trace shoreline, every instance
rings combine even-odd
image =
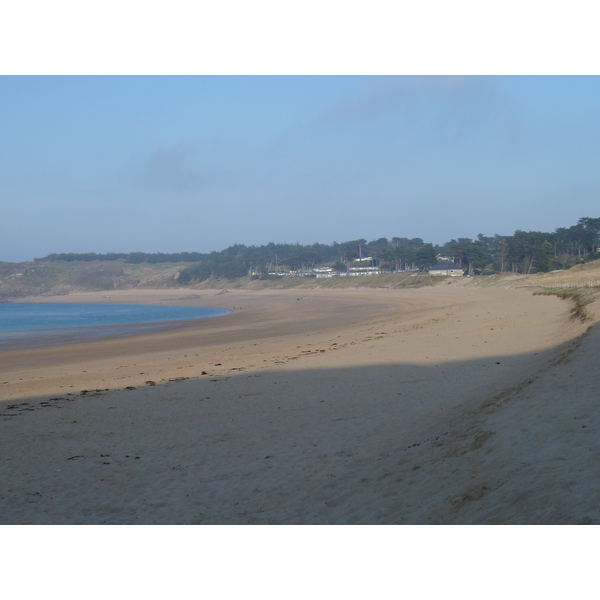
[[[126,323],[112,323],[100,325],[83,325],[30,329],[0,330],[0,354],[3,352],[63,345],[96,341],[104,339],[129,337],[185,327],[191,323],[206,318],[214,318],[224,316],[232,311],[227,311],[220,314],[201,317],[158,320]],[[157,301],[153,304],[137,305],[130,302],[112,303],[108,306],[119,306],[125,304],[136,306],[165,306]],[[21,304],[75,304],[75,302],[39,302],[25,301]],[[85,302],[77,302],[77,304],[108,304],[95,302],[93,298],[87,298]],[[213,308],[202,306],[198,308]]]
[[[600,511],[594,504],[597,462],[576,436],[593,433],[594,414],[586,406],[595,399],[595,381],[583,383],[575,404],[562,402],[565,387],[586,379],[598,332],[569,319],[569,305],[553,296],[536,296],[521,290],[484,290],[445,287],[410,290],[303,290],[277,291],[204,291],[196,298],[174,298],[178,291],[123,291],[119,301],[156,300],[209,303],[218,308],[243,307],[227,315],[174,330],[95,342],[3,353],[0,369],[2,452],[1,476],[10,490],[0,501],[0,523],[433,523],[600,522]],[[559,489],[563,477],[591,493],[586,502]],[[559,428],[569,428],[574,420],[564,414],[571,410],[582,422],[572,440]],[[95,294],[78,294],[69,301],[92,300]],[[563,444],[570,450],[561,449],[553,461],[553,447]]]
[[[242,344],[246,355],[252,349],[243,345],[251,342],[272,345],[286,344],[286,339],[312,331],[309,335],[318,336],[320,328],[324,332],[350,326],[363,320],[392,313],[396,310],[396,302],[385,295],[359,293],[350,295],[343,292],[320,292],[298,297],[294,292],[273,292],[211,293],[211,306],[233,311],[217,320],[201,319],[175,327],[168,326],[162,331],[123,338],[114,337],[90,342],[71,343],[62,347],[44,347],[2,352],[1,378],[7,379],[4,374],[15,369],[24,369],[19,380],[28,382],[16,386],[14,398],[23,390],[31,395],[32,389],[39,393],[48,388],[50,380],[56,378],[82,380],[87,387],[100,387],[100,382],[107,383],[102,375],[90,381],[89,374],[95,369],[103,372],[112,355],[136,356],[136,362],[149,360],[149,368],[165,371],[164,364],[169,365],[168,371],[171,376],[178,370],[186,370],[186,376],[199,376],[205,368],[201,364],[194,369],[189,360],[182,360],[188,354],[198,360],[200,348],[208,363],[214,362],[211,357],[222,355],[231,344]],[[118,295],[122,303],[153,303],[158,296],[164,296],[164,290],[150,292],[132,293],[128,291]],[[109,299],[95,293],[76,294],[67,299],[72,303],[95,302]],[[407,314],[423,312],[422,302],[408,299],[401,304]],[[198,305],[206,301],[205,295],[199,298],[172,301],[186,305]],[[144,381],[134,373],[128,373],[126,378],[135,386]],[[96,367],[86,366],[79,369],[78,365],[87,361],[97,362]],[[52,386],[46,395],[59,393],[61,386]],[[123,369],[109,365],[110,372]],[[41,367],[46,369],[41,376],[37,372]],[[40,302],[39,298],[32,298],[31,302]]]
[[[164,331],[174,330],[186,327],[190,321],[196,321],[200,319],[185,319],[173,321],[156,321],[152,322],[109,325],[23,330],[0,331],[0,353],[30,349],[63,346],[75,343],[82,343],[130,337]],[[217,315],[213,318],[225,315]]]

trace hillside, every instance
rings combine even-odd
[[[526,287],[539,287],[551,289],[565,289],[587,287],[600,287],[600,260],[574,266],[569,270],[531,275],[523,275],[510,273],[462,278],[433,277],[422,273],[398,273],[352,277],[317,278],[311,277],[288,277],[261,279],[244,277],[233,280],[225,279],[209,279],[200,283],[184,285],[178,283],[178,274],[190,263],[131,264],[119,261],[67,262],[58,261],[52,262],[0,263],[0,301],[29,296],[52,296],[85,291],[109,291],[113,290],[178,288],[195,289],[258,289],[357,288],[361,287],[382,288],[415,288],[427,286],[448,285],[466,287],[494,287],[503,288]]]
[[[533,277],[528,277],[523,281],[523,285],[533,284],[537,286],[546,287],[568,288],[573,287],[596,287],[600,286],[600,260],[596,260],[588,263],[576,265],[565,271],[555,271],[548,273],[540,274]]]
[[[29,296],[52,296],[89,291],[109,291],[113,290],[179,288],[194,289],[275,289],[328,287],[354,288],[359,287],[389,288],[398,287],[419,287],[442,284],[444,278],[432,278],[425,274],[400,273],[354,277],[339,277],[328,279],[320,279],[312,277],[293,277],[261,279],[245,277],[232,280],[224,278],[207,280],[200,283],[184,285],[178,283],[178,275],[189,263],[128,264],[120,261],[66,262],[61,261],[47,262],[36,261],[24,263],[0,263],[0,301]]]
[[[551,289],[562,289],[596,287],[600,287],[600,259],[583,264],[579,264],[565,270],[558,270],[545,273],[526,275],[510,272],[506,273],[472,277],[456,278],[451,281],[452,285],[467,287],[495,287],[500,288],[539,287]]]
[[[96,261],[92,262],[46,262],[0,263],[0,300],[28,296],[37,296],[44,295],[51,296],[84,291],[107,291],[121,289],[144,288],[162,288],[177,287],[176,277],[185,264],[164,263],[160,264],[128,264],[121,262]]]

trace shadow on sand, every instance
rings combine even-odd
[[[596,376],[590,362],[600,345],[599,332],[594,328],[577,340],[537,355],[491,356],[470,361],[429,365],[395,364],[346,369],[263,370],[198,378],[115,391],[93,390],[56,398],[41,398],[0,404],[1,454],[0,523],[343,524],[600,523],[600,449]]]

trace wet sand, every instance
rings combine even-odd
[[[569,304],[554,297],[532,296],[532,291],[441,287],[410,290],[199,291],[193,295],[171,290],[76,294],[53,299],[60,302],[165,303],[226,308],[233,313],[138,335],[0,353],[0,482],[0,523],[230,523],[234,524],[353,523],[600,523],[596,386],[592,359],[600,341],[596,330],[569,318]]]

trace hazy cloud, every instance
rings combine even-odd
[[[206,183],[206,177],[194,162],[199,157],[199,149],[196,144],[188,141],[183,141],[176,144],[157,148],[146,158],[141,167],[139,175],[139,179],[142,183],[187,189],[199,187]]]
[[[438,108],[458,107],[467,103],[480,102],[485,99],[486,104],[496,92],[491,78],[468,76],[455,77],[439,76],[388,76],[370,79],[359,86],[354,94],[325,109],[317,116],[316,121],[322,123],[339,121],[360,120],[371,117],[377,117],[385,115],[400,108],[409,111]]]
[[[393,76],[375,78],[360,85],[354,94],[323,110],[314,120],[313,126],[332,130],[365,126],[370,127],[380,133],[380,127],[385,127],[391,135],[402,136],[406,141],[451,144],[475,138],[484,133],[504,142],[514,138],[524,125],[518,108],[502,90],[499,80],[493,77],[463,76],[456,77],[442,76]]]
[[[371,164],[375,166],[386,163],[409,164],[417,160],[426,161],[441,154],[462,152],[475,157],[506,151],[519,154],[527,144],[528,128],[522,110],[502,87],[502,81],[493,77],[399,76],[373,77],[363,82],[344,98],[325,107],[302,125],[283,133],[267,147],[266,156],[295,158],[304,162],[319,164],[334,162],[344,165]]]

